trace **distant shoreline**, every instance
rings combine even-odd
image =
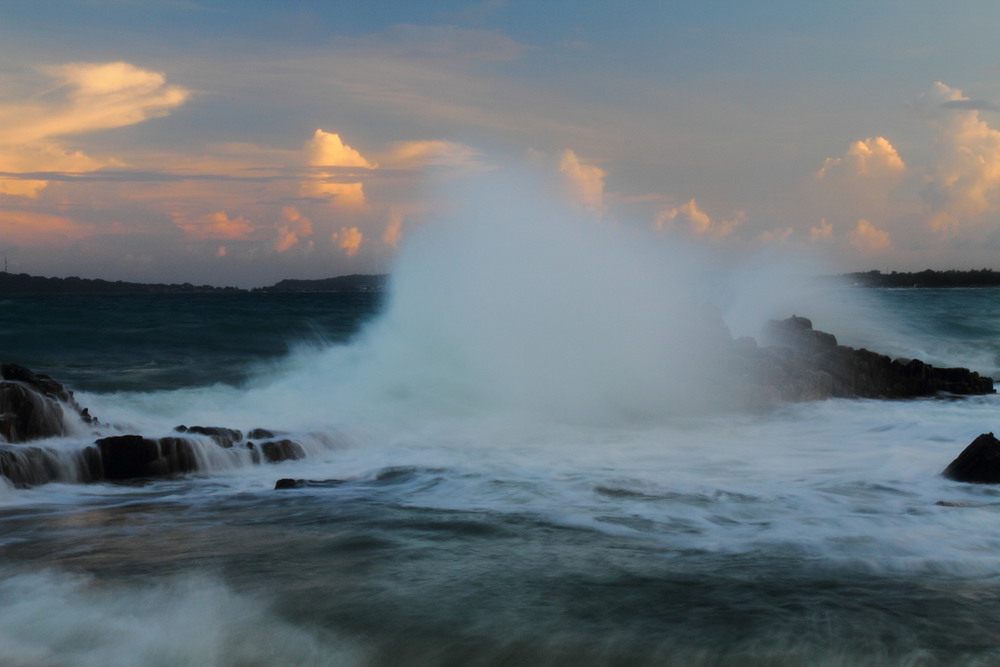
[[[322,292],[382,292],[386,287],[389,274],[353,274],[321,279],[286,279],[269,286],[250,289],[191,284],[141,283],[72,277],[63,278],[45,277],[0,272],[0,295],[83,294],[197,294],[220,293],[299,293]],[[1000,287],[1000,272],[989,269],[961,271],[957,270],[883,273],[877,270],[830,276],[858,287],[873,288],[882,287],[907,288]]]
[[[977,287],[1000,287],[1000,272],[985,268],[978,270],[950,270],[940,271],[926,270],[919,272],[897,272],[883,273],[877,270],[845,274],[840,277],[855,285],[862,287],[928,288]]]
[[[181,294],[244,293],[347,292],[377,292],[384,289],[387,279],[386,274],[355,274],[315,280],[301,280],[287,279],[266,287],[247,289],[232,287],[218,287],[207,285],[152,283],[139,283],[70,277],[65,278],[45,277],[0,272],[0,295],[22,295],[113,294]]]

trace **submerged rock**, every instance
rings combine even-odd
[[[956,459],[952,461],[942,473],[944,477],[955,481],[964,482],[993,484],[1000,483],[1000,441],[990,432],[979,436],[963,450]]]

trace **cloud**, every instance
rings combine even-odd
[[[86,237],[92,230],[90,226],[63,216],[23,210],[0,210],[0,238],[6,244],[16,244],[28,246],[60,245]]]
[[[303,239],[313,234],[313,225],[311,220],[303,215],[296,207],[288,206],[283,208],[281,213],[282,221],[275,229],[277,237],[274,244],[274,248],[278,253],[282,253],[298,244]]]
[[[247,219],[242,214],[232,218],[222,210],[214,213],[191,219],[182,214],[174,214],[174,224],[185,232],[186,236],[192,240],[247,240],[255,237],[258,229]]]
[[[417,141],[400,142],[394,145],[389,153],[384,159],[386,167],[398,169],[417,169],[429,166],[453,166],[475,168],[480,167],[481,152],[462,143],[443,140],[421,140]]]
[[[605,210],[604,195],[606,171],[595,165],[585,163],[571,149],[567,149],[562,152],[559,163],[559,171],[563,178],[563,183],[573,200],[581,204],[590,211],[600,213]]]
[[[401,210],[397,207],[390,207],[388,214],[388,223],[383,234],[382,239],[385,244],[394,248],[398,247],[403,238],[403,228],[404,216]]]
[[[1000,111],[1000,105],[984,100],[960,99],[952,99],[941,104],[942,108],[974,110]]]
[[[344,178],[355,175],[348,170],[345,174],[342,168],[357,168],[368,171],[376,170],[379,166],[365,158],[360,152],[344,143],[338,134],[318,129],[304,147],[305,162],[308,166],[321,168],[301,184],[300,193],[304,196],[325,199],[335,206],[345,209],[361,209],[366,203],[363,182],[342,182]]]
[[[778,245],[784,244],[794,233],[794,229],[791,227],[785,227],[762,231],[758,236],[759,240],[764,243]]]
[[[359,251],[364,239],[362,232],[355,226],[348,227],[343,225],[339,231],[331,234],[331,240],[336,243],[338,248],[343,251],[346,256],[351,257],[355,256]]]
[[[814,243],[832,240],[833,234],[833,225],[825,220],[823,218],[818,226],[810,228],[810,241]]]
[[[932,89],[918,100],[917,107],[934,127],[936,152],[934,164],[927,177],[927,182],[922,194],[929,209],[928,224],[935,232],[949,232],[982,221],[984,214],[997,210],[998,204],[997,196],[1000,185],[1000,131],[993,129],[979,117],[979,108],[955,103],[972,102],[958,90],[937,81]]]
[[[377,165],[364,158],[359,151],[343,143],[339,133],[330,133],[318,128],[305,146],[306,158],[306,164],[311,166],[328,167],[359,167],[365,169],[376,169]]]
[[[853,142],[843,158],[827,158],[816,175],[818,179],[834,178],[838,176],[876,178],[894,178],[903,174],[907,167],[894,147],[886,138],[879,136]]]
[[[745,212],[737,211],[734,216],[729,219],[714,219],[699,207],[693,198],[681,206],[661,211],[655,222],[657,228],[661,230],[675,230],[679,228],[694,237],[715,240],[721,240],[730,236],[745,220]]]
[[[123,62],[106,63],[73,63],[42,68],[41,72],[57,82],[57,87],[44,95],[36,95],[31,102],[0,103],[0,172],[83,172],[120,164],[116,159],[91,157],[63,143],[67,137],[139,123],[148,119],[164,116],[187,100],[191,93],[185,88],[167,84],[164,75]],[[43,180],[4,179],[0,184],[0,193],[34,198],[48,183]]]
[[[892,246],[888,232],[879,229],[865,219],[859,219],[857,225],[850,235],[850,242],[856,248],[864,252],[874,252],[886,250]]]

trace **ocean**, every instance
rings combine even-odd
[[[939,474],[977,435],[1000,427],[998,396],[885,401],[836,399],[745,411],[716,408],[699,379],[712,360],[693,317],[694,297],[709,299],[735,335],[754,335],[766,318],[799,314],[850,345],[1000,376],[1000,289],[862,289],[825,282],[791,284],[756,268],[729,282],[661,275],[655,252],[600,242],[536,271],[468,253],[453,231],[406,248],[386,293],[37,296],[0,298],[1,361],[21,364],[63,382],[101,423],[35,445],[73,450],[111,433],[166,436],[179,424],[272,429],[303,444],[307,458],[257,466],[247,458],[216,456],[194,474],[130,483],[53,483],[26,489],[0,486],[0,664],[8,666],[119,665],[1000,665],[1000,487],[951,482]],[[300,488],[274,489],[281,478],[310,480]]]

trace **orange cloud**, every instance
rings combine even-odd
[[[277,236],[274,246],[275,250],[280,253],[285,251],[298,244],[302,238],[310,236],[313,232],[312,220],[302,215],[295,207],[290,206],[282,208],[282,215],[283,223],[276,228]]]
[[[843,173],[855,177],[894,177],[906,171],[906,166],[894,147],[886,138],[879,136],[857,141],[851,145],[843,158],[827,158],[821,168],[816,174],[817,178],[823,179]]]
[[[588,209],[599,213],[605,211],[604,200],[604,194],[606,171],[594,165],[584,163],[572,150],[567,149],[562,152],[559,164],[559,170],[563,177],[564,185],[572,197]]]
[[[335,133],[328,133],[321,129],[317,129],[312,138],[305,146],[305,160],[307,165],[315,167],[329,167],[333,168],[354,167],[369,170],[377,169],[378,165],[367,160],[358,151],[343,143],[339,135]],[[330,182],[335,178],[344,178],[336,173],[322,171],[301,184],[300,192],[303,196],[322,198],[341,208],[354,209],[362,208],[366,201],[362,182]]]
[[[891,241],[888,232],[879,229],[865,219],[859,219],[857,224],[850,236],[850,241],[857,249],[867,252],[873,252],[885,250],[891,247]]]
[[[326,132],[318,128],[311,139],[306,145],[306,163],[311,166],[346,167],[358,167],[366,169],[376,169],[377,165],[367,160],[358,151],[343,143],[339,134]]]
[[[355,226],[350,227],[342,226],[339,231],[331,234],[331,238],[344,253],[347,257],[352,257],[357,254],[363,242],[363,233]]]
[[[72,219],[62,216],[17,210],[0,210],[0,237],[5,243],[31,246],[40,245],[59,244],[84,238],[91,232],[91,228]]]
[[[675,230],[680,222],[686,223],[686,231],[694,237],[715,240],[719,240],[729,237],[745,220],[745,213],[739,210],[732,219],[724,220],[715,220],[699,207],[693,198],[681,206],[661,211],[656,220],[656,227],[661,230]]]
[[[414,169],[430,166],[458,166],[473,167],[478,166],[480,154],[477,150],[460,143],[442,140],[423,140],[397,143],[383,161],[390,167],[398,169]]]
[[[30,102],[0,104],[0,171],[13,172],[56,171],[91,171],[107,165],[120,164],[117,160],[92,158],[80,151],[67,148],[60,143],[63,137],[129,125],[165,115],[188,99],[190,92],[179,86],[167,85],[163,74],[142,69],[123,62],[108,63],[74,63],[44,68],[40,70],[60,84],[51,94],[36,97]],[[0,193],[34,198],[47,185],[46,181],[5,179],[0,185]]]
[[[945,232],[980,221],[984,214],[998,209],[1000,188],[1000,131],[992,128],[980,118],[980,110],[965,107],[958,103],[971,101],[960,92],[938,81],[918,104],[936,130],[937,155],[923,194],[930,209],[929,224],[934,231]]]
[[[394,248],[398,246],[403,237],[403,232],[402,228],[404,220],[404,214],[396,207],[392,207],[389,211],[388,216],[389,220],[382,237],[383,242]]]
[[[256,234],[257,230],[251,222],[241,215],[231,218],[223,211],[188,220],[183,214],[174,214],[174,224],[185,232],[188,237],[193,240],[246,240],[252,238]]]

